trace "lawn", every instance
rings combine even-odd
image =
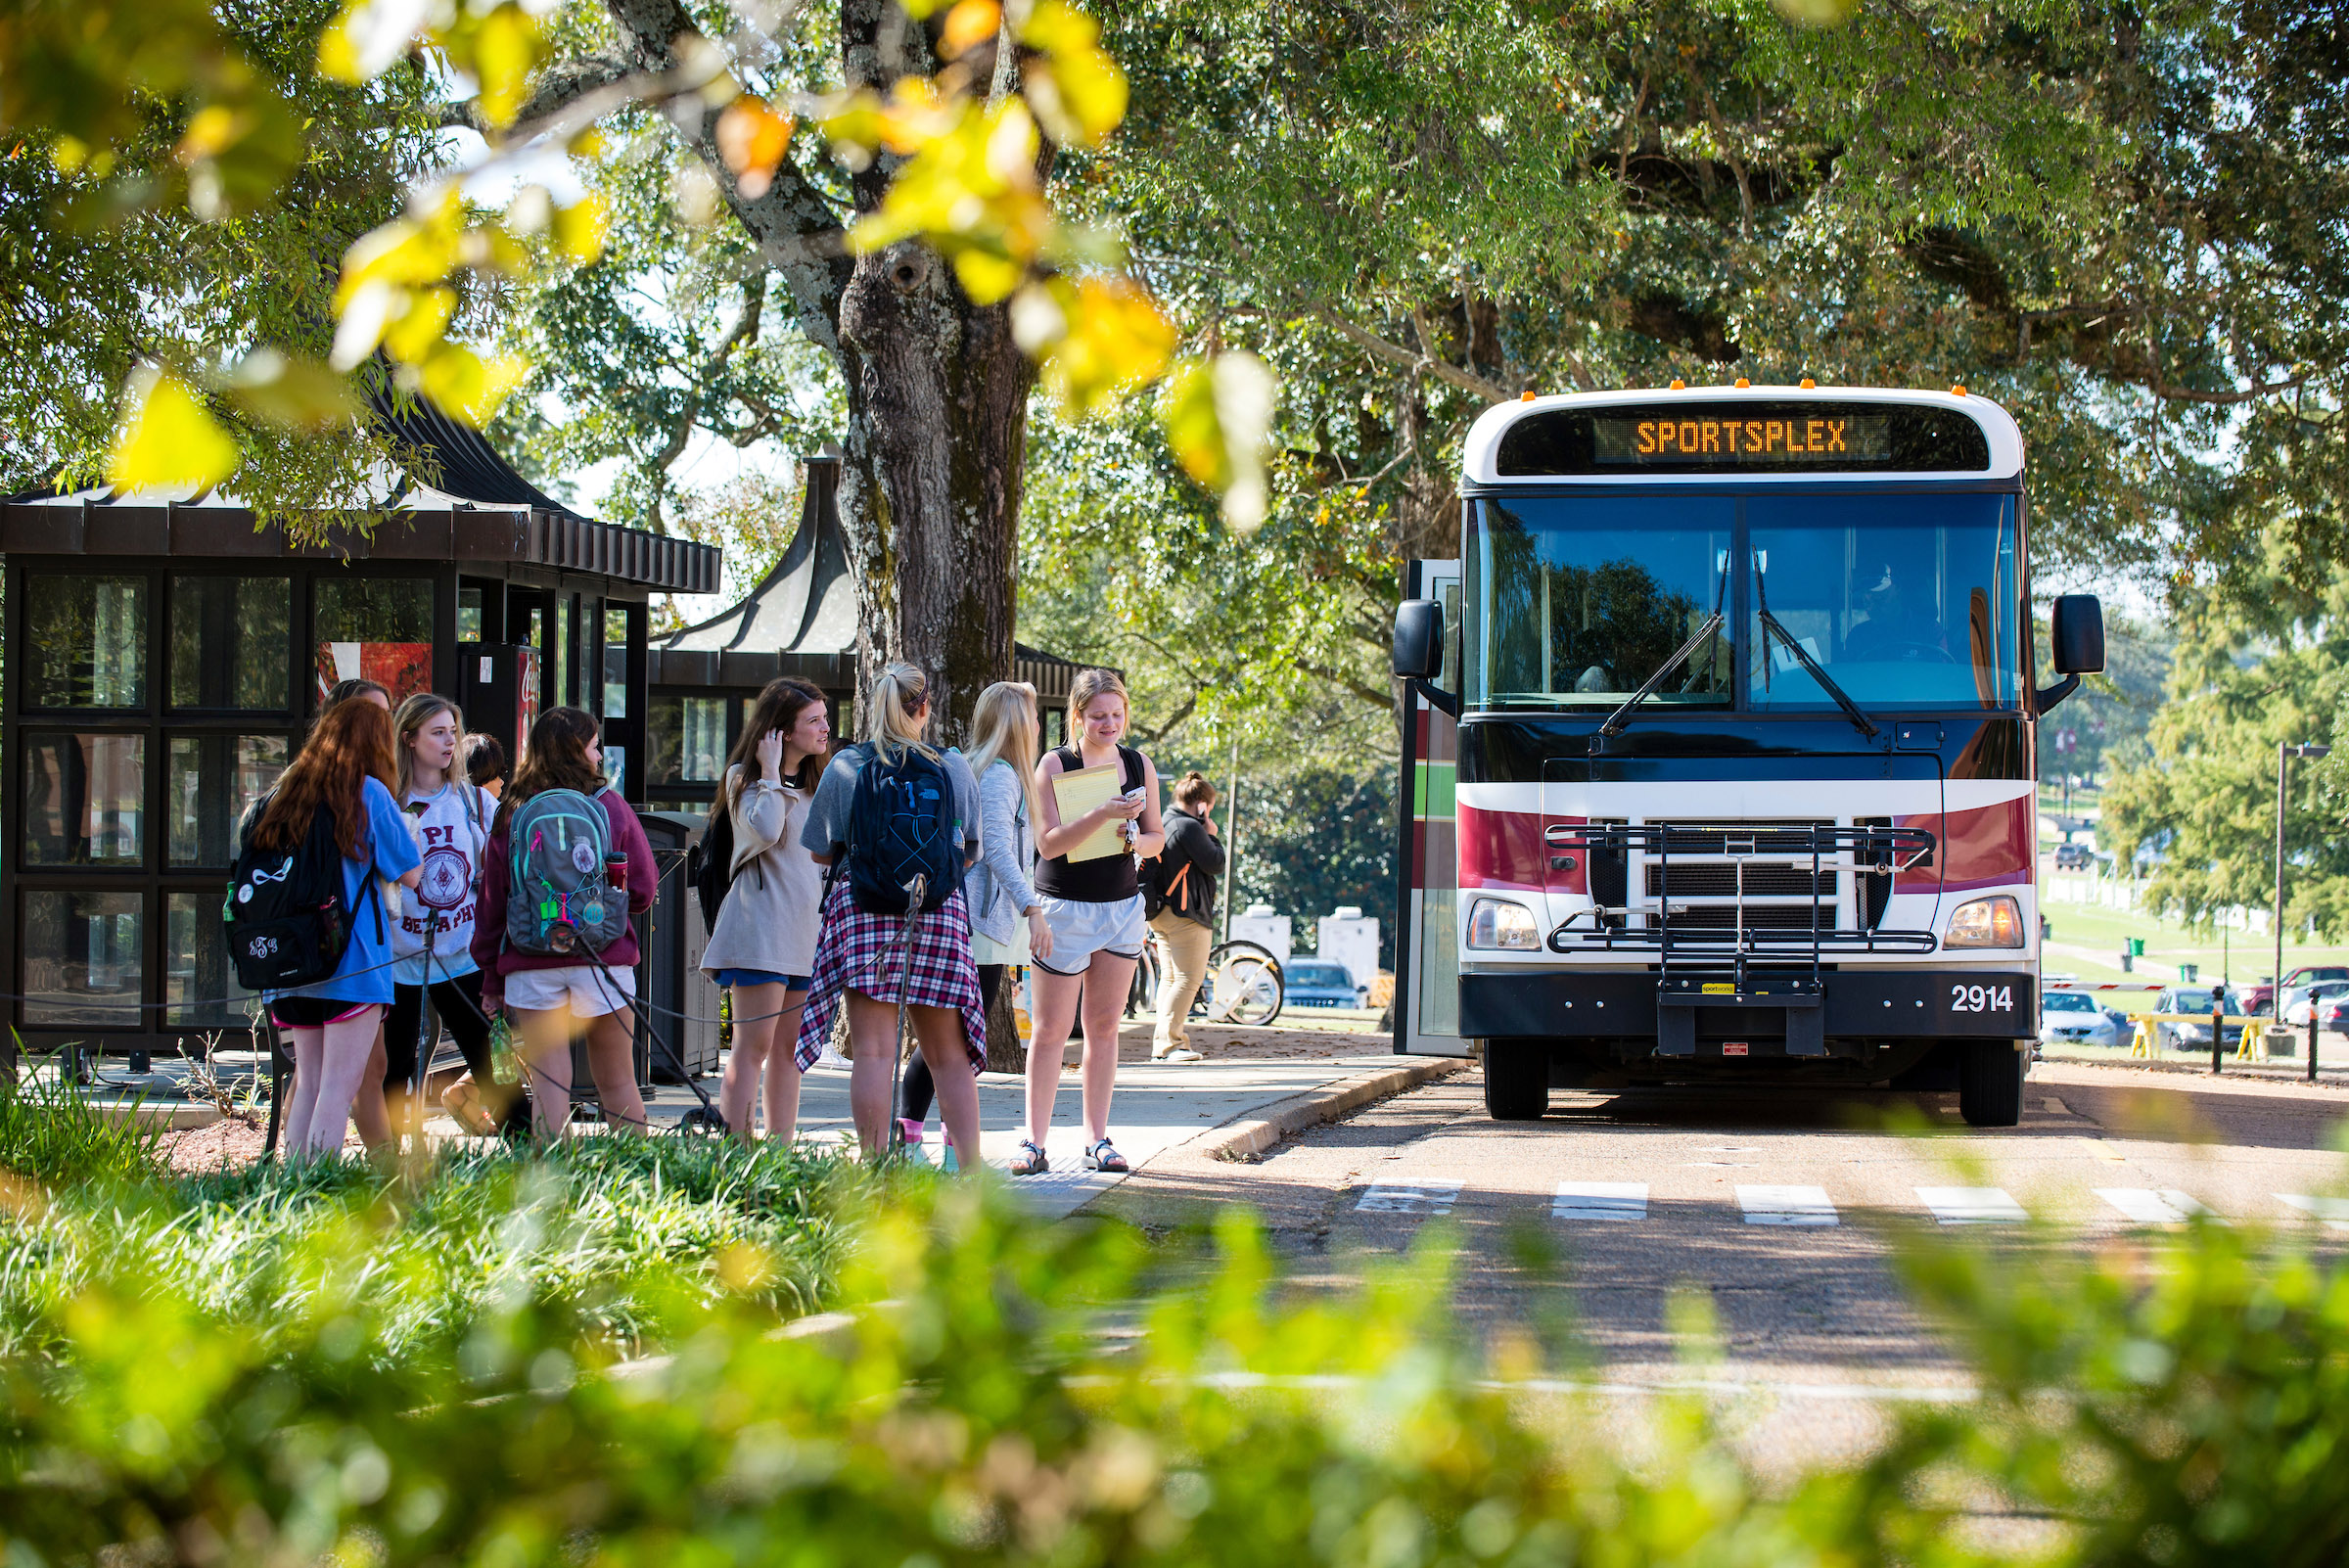
[[[2084,981],[2127,981],[2171,983],[2179,963],[2198,965],[2200,984],[2224,977],[2240,986],[2267,978],[2275,967],[2273,938],[2238,932],[2191,931],[2181,922],[2158,918],[2143,910],[2125,912],[2100,906],[2048,900],[2041,907],[2052,930],[2042,960],[2045,974],[2071,974]],[[2285,970],[2310,963],[2349,963],[2349,945],[2292,941],[2286,938],[2283,960]],[[2144,939],[2145,952],[2133,974],[2122,972],[2117,956],[2130,936]],[[2113,1005],[2127,1011],[2151,1010],[2153,992],[2116,992]]]

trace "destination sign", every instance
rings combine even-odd
[[[1768,396],[1538,409],[1513,422],[1502,433],[1495,460],[1498,477],[1621,476],[1646,472],[1694,476],[1767,472],[1932,474],[1984,472],[1990,468],[1990,445],[1982,427],[1960,408],[1935,404]]]
[[[1888,451],[1888,418],[1881,416],[1828,415],[1820,418],[1739,418],[1715,415],[1681,418],[1593,418],[1592,426],[1593,458],[1598,465],[1676,466],[1690,459],[1729,458],[1758,466],[1778,466],[1791,462],[1839,466],[1882,460]]]

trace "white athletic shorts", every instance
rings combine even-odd
[[[635,996],[633,968],[616,967],[609,970],[593,963],[553,968],[519,970],[502,978],[503,996],[508,1006],[534,1011],[566,1009],[577,1018],[594,1018],[619,1010]]]
[[[1050,956],[1034,958],[1035,966],[1055,974],[1070,976],[1084,973],[1097,951],[1120,957],[1139,958],[1147,930],[1142,898],[1138,895],[1111,902],[1079,901],[1039,895],[1052,942]]]

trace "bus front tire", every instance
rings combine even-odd
[[[1968,1041],[1959,1069],[1959,1109],[1963,1121],[1974,1127],[2014,1127],[2020,1123],[2027,1054],[2005,1040]]]
[[[1483,1055],[1485,1104],[1490,1118],[1501,1121],[1539,1121],[1546,1114],[1548,1094],[1548,1059],[1546,1050],[1540,1045],[1519,1041],[1489,1041]]]

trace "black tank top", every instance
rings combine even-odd
[[[1123,853],[1072,864],[1063,855],[1042,859],[1034,883],[1040,894],[1072,901],[1103,903],[1119,901],[1139,895],[1135,863],[1130,853]],[[1117,747],[1126,790],[1140,788],[1145,780],[1141,753],[1122,745]],[[1076,747],[1054,748],[1064,772],[1075,772],[1085,765]]]

